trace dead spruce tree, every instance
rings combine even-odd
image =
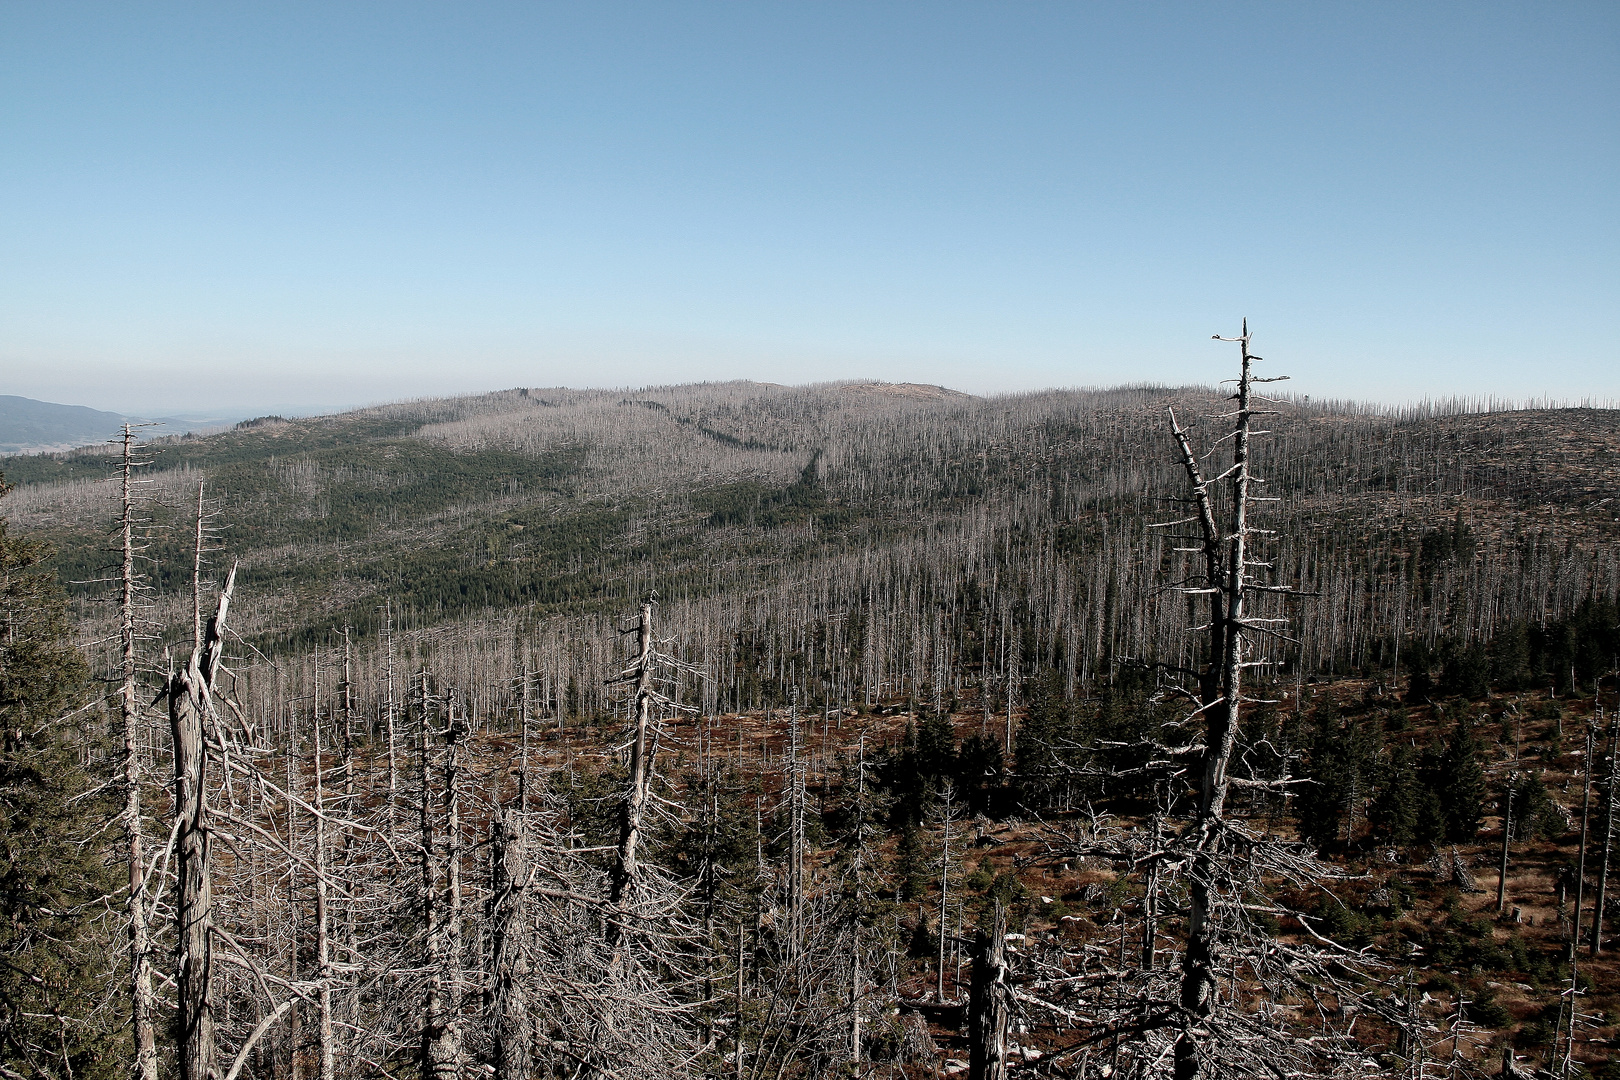
[[[197,624],[193,649],[186,667],[172,674],[166,687],[174,757],[174,848],[177,863],[178,891],[175,919],[178,934],[177,953],[178,1060],[180,1080],[208,1080],[213,1070],[214,1036],[211,833],[207,800],[209,728],[218,720],[212,693],[223,656],[225,626],[237,571],[233,568],[219,597],[217,608],[205,627]]]
[[[1250,687],[1249,673],[1269,665],[1265,645],[1292,642],[1277,603],[1300,592],[1268,578],[1269,563],[1255,549],[1271,535],[1250,520],[1264,479],[1253,473],[1255,419],[1264,415],[1256,379],[1247,323],[1237,342],[1242,358],[1227,435],[1202,459],[1172,411],[1171,428],[1186,479],[1188,516],[1160,527],[1193,526],[1194,570],[1172,587],[1204,604],[1201,654],[1191,668],[1157,664],[1163,693],[1187,701],[1187,710],[1146,743],[1103,747],[1136,755],[1129,770],[1101,768],[1107,778],[1155,782],[1165,795],[1151,831],[1094,813],[1052,833],[1048,859],[1106,859],[1141,885],[1144,898],[1115,911],[1116,944],[1040,951],[1024,959],[1013,995],[1020,1011],[1087,1033],[1069,1053],[1077,1063],[1102,1054],[1113,1075],[1201,1080],[1248,1076],[1360,1076],[1405,1066],[1395,1047],[1419,1044],[1435,1027],[1388,997],[1373,977],[1380,967],[1373,956],[1337,945],[1313,926],[1313,916],[1290,907],[1284,897],[1323,895],[1342,874],[1303,845],[1251,826],[1228,798],[1234,789],[1285,791],[1294,781],[1283,766],[1268,773],[1252,767],[1242,725],[1244,707],[1264,703]],[[1206,475],[1205,461],[1229,441],[1231,458],[1213,475]],[[1176,960],[1158,965],[1161,934]]]
[[[422,998],[421,1075],[439,1080],[456,1080],[463,1068],[462,1023],[463,968],[462,795],[464,759],[469,723],[453,692],[437,697],[431,692],[429,675],[420,675],[418,813],[418,840],[421,880],[419,898],[425,979]]]
[[[489,1005],[494,1076],[499,1080],[527,1080],[532,1074],[533,1023],[529,1015],[528,994],[530,936],[524,893],[532,883],[528,865],[528,839],[522,798],[517,807],[509,807],[491,821],[491,891],[489,917],[491,939]],[[526,776],[520,786],[526,787]]]
[[[1006,936],[1006,908],[998,898],[991,909],[988,927],[979,929],[975,935],[968,1015],[969,1057],[969,1080],[1005,1080],[1007,1071],[1006,1038],[1008,1015]]]
[[[152,458],[138,454],[136,426],[126,422],[119,437],[121,456],[115,477],[120,489],[117,553],[119,557],[119,709],[122,722],[123,748],[120,771],[125,797],[122,819],[128,875],[128,951],[131,1021],[135,1058],[131,1074],[138,1080],[157,1080],[158,1059],[155,1032],[155,998],[152,982],[153,901],[148,891],[142,794],[146,724],[137,692],[138,648],[143,626],[140,610],[150,589],[138,565],[146,547],[140,534],[143,522],[141,489],[152,482],[138,477],[137,470],[150,465]]]
[[[628,746],[628,777],[619,812],[619,836],[610,882],[609,902],[613,911],[606,925],[607,941],[617,965],[622,956],[622,941],[630,916],[630,894],[641,872],[638,852],[653,776],[653,760],[657,752],[653,713],[655,702],[673,704],[656,693],[654,686],[656,671],[656,653],[653,635],[654,600],[650,598],[641,604],[637,625],[625,633],[636,633],[636,649],[630,666],[610,683],[633,683],[631,731]]]
[[[646,851],[647,835],[679,820],[680,806],[659,794],[658,754],[668,718],[689,708],[679,702],[678,676],[697,673],[668,653],[654,632],[655,600],[647,599],[629,630],[636,644],[627,664],[607,685],[630,687],[628,731],[621,746],[626,773],[618,804],[616,839],[605,867],[575,843],[563,799],[522,768],[514,805],[490,808],[495,850],[490,873],[493,954],[488,963],[491,986],[486,996],[491,1062],[501,1078],[551,1074],[665,1080],[685,1074],[704,1048],[694,1036],[702,996],[704,930],[687,910],[688,895]]]

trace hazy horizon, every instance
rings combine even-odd
[[[317,408],[519,385],[630,386],[746,377],[788,383],[872,377],[992,392],[1138,381],[1211,382],[1227,374],[1228,353],[1207,339],[1251,319],[1257,349],[1307,393],[1390,403],[1450,395],[1620,398],[1620,356],[1611,331],[1620,307],[1620,8],[1603,3],[1333,6],[1276,3],[1032,5],[525,5],[249,8],[173,3],[124,7],[68,2],[0,7],[0,199],[0,393],[144,412]]]
[[[89,405],[80,401],[34,400],[57,405],[82,406],[128,417],[164,421],[188,421],[202,429],[228,426],[245,420],[268,416],[296,419],[334,415],[397,404],[485,395],[525,387],[501,386],[437,394],[412,395],[343,403],[256,402],[227,404],[212,410],[181,410],[168,412]],[[1530,397],[1514,398],[1476,394],[1431,395],[1388,401],[1317,394],[1298,388],[1282,388],[1277,393],[1329,407],[1366,408],[1373,411],[1434,408],[1440,411],[1488,412],[1571,408],[1620,409],[1620,398],[1589,396],[1577,398]],[[1174,384],[1139,380],[1112,384],[1062,385],[975,393],[939,383],[859,378],[783,383],[766,380],[732,380],[698,379],[680,383],[650,383],[591,386],[529,385],[530,390],[641,392],[679,387],[740,382],[794,389],[869,383],[927,386],[986,399],[1050,392],[1105,393],[1123,390],[1160,390],[1215,389],[1214,380]],[[150,439],[170,433],[159,428],[146,433]]]

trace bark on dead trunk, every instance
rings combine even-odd
[[[969,1080],[1006,1080],[1005,1036],[1007,1027],[1005,936],[1005,907],[997,900],[989,932],[982,928],[976,932],[970,990],[969,1023],[970,1058],[969,1063]]]
[[[532,1073],[531,1038],[532,1022],[529,1017],[526,993],[528,974],[528,928],[524,891],[528,878],[526,836],[522,815],[511,808],[492,827],[492,881],[491,920],[493,937],[491,978],[494,1064],[496,1080],[528,1080]]]
[[[178,894],[176,917],[178,933],[177,950],[178,1063],[180,1080],[208,1080],[214,1053],[211,947],[211,893],[210,840],[205,786],[207,774],[205,723],[212,709],[212,686],[221,659],[224,627],[234,583],[234,568],[206,629],[186,668],[172,676],[167,689],[174,758]]]
[[[1581,825],[1575,881],[1575,901],[1571,927],[1570,960],[1572,964],[1579,948],[1586,875],[1586,864],[1590,819],[1590,803],[1592,772],[1592,758],[1596,743],[1593,729],[1589,726],[1586,737],[1584,759],[1585,770],[1583,778]]]
[[[1212,915],[1212,898],[1219,885],[1224,806],[1229,786],[1229,766],[1237,734],[1242,688],[1248,528],[1251,361],[1246,321],[1239,342],[1242,355],[1235,422],[1233,466],[1223,475],[1230,480],[1230,526],[1223,535],[1218,529],[1210,494],[1185,435],[1176,427],[1175,432],[1192,489],[1202,532],[1210,604],[1208,665],[1200,672],[1200,711],[1205,721],[1205,747],[1198,772],[1199,785],[1188,890],[1189,907],[1179,1000],[1181,1017],[1174,1049],[1174,1080],[1196,1080],[1203,1075],[1201,1043],[1210,1036],[1205,1024],[1212,1011],[1217,980],[1217,927]]]
[[[641,605],[636,633],[638,648],[635,666],[634,730],[630,746],[628,787],[620,812],[619,840],[610,881],[609,906],[611,910],[606,935],[616,965],[622,958],[621,942],[630,917],[629,892],[638,873],[637,852],[651,779],[650,756],[651,714],[653,695],[654,644],[653,637],[653,602],[649,600]]]
[[[122,558],[120,612],[121,675],[120,704],[124,743],[122,770],[125,798],[123,814],[129,887],[129,944],[131,1019],[135,1056],[133,1075],[137,1080],[157,1080],[157,1056],[155,1040],[149,916],[145,892],[144,833],[140,790],[141,776],[140,750],[142,735],[137,694],[136,605],[138,582],[135,560],[135,468],[142,464],[134,456],[135,435],[130,424],[124,424],[122,436],[120,533]]]
[[[329,887],[328,883],[329,861],[325,805],[324,762],[319,715],[319,697],[317,692],[312,713],[312,735],[314,799],[314,834],[316,922],[316,959],[319,982],[318,998],[319,1040],[319,1080],[335,1080],[335,1055],[332,995],[333,970],[331,958]],[[316,676],[318,688],[319,669],[317,664]]]
[[[1617,781],[1620,781],[1620,717],[1611,726],[1609,742],[1609,772],[1603,798],[1603,818],[1601,851],[1594,911],[1590,956],[1597,957],[1602,948],[1602,930],[1605,912],[1615,809],[1616,809]]]
[[[442,781],[445,812],[442,859],[436,850],[432,803],[426,682],[424,674],[422,832],[429,971],[423,1038],[423,1071],[434,1080],[459,1080],[461,1061],[460,1005],[461,899],[459,832],[459,755],[463,728],[458,718],[449,714],[443,735],[447,743]],[[444,881],[442,895],[438,889],[441,867]]]

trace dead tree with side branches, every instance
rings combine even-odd
[[[1195,527],[1179,551],[1195,556],[1194,570],[1171,587],[1204,603],[1201,652],[1193,668],[1158,664],[1162,693],[1187,701],[1186,711],[1133,751],[1146,763],[1133,771],[1156,778],[1168,797],[1150,832],[1097,813],[1053,832],[1048,858],[1103,858],[1143,882],[1146,901],[1118,911],[1119,950],[1084,947],[1029,959],[1012,994],[1020,1010],[1087,1033],[1072,1054],[1107,1048],[1115,1076],[1210,1080],[1252,1076],[1361,1076],[1401,1067],[1397,1046],[1419,1045],[1438,1029],[1421,1016],[1414,1018],[1377,982],[1378,958],[1334,943],[1283,897],[1328,895],[1341,873],[1305,846],[1251,826],[1229,800],[1233,788],[1284,791],[1297,781],[1286,773],[1259,776],[1242,765],[1244,708],[1267,702],[1253,690],[1252,672],[1272,665],[1267,646],[1295,644],[1277,602],[1305,594],[1272,580],[1261,548],[1272,534],[1251,520],[1258,504],[1277,500],[1256,493],[1266,481],[1253,471],[1257,419],[1269,414],[1255,386],[1280,380],[1257,378],[1246,320],[1240,337],[1215,339],[1240,345],[1241,363],[1226,435],[1202,457],[1172,411],[1170,425],[1187,485],[1189,516],[1156,527]],[[1166,934],[1179,962],[1161,967],[1155,960],[1159,935]],[[1205,463],[1228,442],[1231,457],[1211,476]],[[1124,942],[1139,936],[1141,964],[1129,965]],[[1185,898],[1179,911],[1163,911],[1166,896]]]
[[[185,668],[170,676],[167,693],[174,757],[175,791],[175,846],[178,879],[177,928],[177,981],[179,1074],[183,1080],[208,1080],[212,1072],[214,1052],[211,830],[207,801],[209,728],[217,718],[213,700],[214,683],[223,657],[225,625],[235,581],[234,567],[205,628],[198,627],[195,647]]]

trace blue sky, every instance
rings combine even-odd
[[[337,405],[519,385],[622,385],[746,377],[786,383],[864,377],[939,383],[979,393],[1047,386],[1216,380],[1231,360],[1208,336],[1252,319],[1259,349],[1305,393],[1394,401],[1445,394],[1620,398],[1620,7],[1611,3],[1439,4],[648,3],[50,4],[10,1],[0,20],[0,392],[137,412]]]

